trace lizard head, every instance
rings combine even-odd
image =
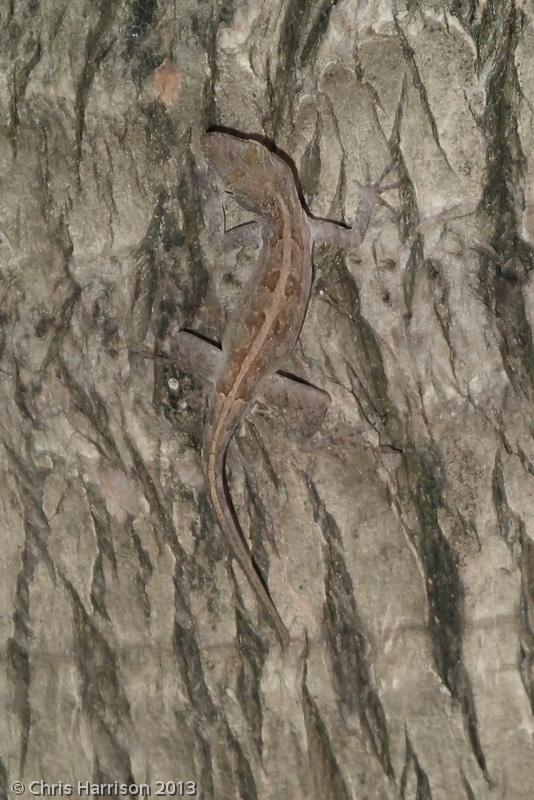
[[[261,143],[252,139],[243,138],[221,131],[213,131],[205,134],[202,141],[202,149],[206,158],[218,174],[227,192],[232,193],[240,204],[253,210],[265,209],[266,198],[271,194],[265,189],[274,183],[278,185],[290,177],[289,167],[280,158]]]

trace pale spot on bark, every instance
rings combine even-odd
[[[181,75],[173,63],[167,59],[155,70],[154,76],[153,87],[155,96],[168,108],[172,107],[176,103],[181,87]]]

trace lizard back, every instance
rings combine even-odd
[[[311,287],[312,275],[310,230],[289,165],[258,142],[218,132],[205,135],[203,146],[204,153],[224,184],[225,191],[234,195],[237,202],[261,217],[263,224],[263,245],[257,269],[228,321],[223,340],[223,357],[210,407],[205,450],[207,480],[211,501],[221,527],[258,598],[267,612],[283,646],[289,645],[289,634],[255,566],[238,524],[225,488],[225,461],[228,444],[237,426],[253,400],[259,383],[270,374],[275,373],[296,343],[305,315]]]
[[[216,132],[205,135],[203,146],[205,154],[223,182],[226,191],[232,194],[239,204],[259,215],[263,223],[263,245],[258,266],[235,308],[229,317],[223,339],[223,360],[216,384],[210,425],[223,414],[229,439],[247,405],[253,400],[258,383],[268,375],[276,372],[295,345],[305,316],[312,281],[311,244],[307,218],[301,204],[290,167],[284,160],[256,141]]]

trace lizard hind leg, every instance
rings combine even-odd
[[[270,405],[276,406],[283,411],[286,424],[294,432],[298,429],[306,440],[316,433],[321,426],[331,404],[331,398],[328,393],[301,377],[285,370],[280,370],[274,375],[270,376],[262,381],[258,388],[260,397]]]
[[[304,415],[318,426],[326,413],[331,401],[327,393],[300,377],[286,370],[282,370],[263,379],[258,386],[257,399],[266,405],[276,407],[297,417]],[[178,368],[194,375],[212,390],[223,360],[223,351],[215,342],[196,332],[184,329],[180,331],[169,342],[171,353],[155,353],[148,350],[133,351],[142,357],[175,364]]]

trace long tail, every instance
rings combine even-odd
[[[289,633],[280,616],[261,579],[256,570],[251,554],[234,519],[225,488],[225,447],[214,447],[212,442],[207,459],[207,480],[211,501],[220,526],[229,543],[233,553],[238,561],[257,597],[267,613],[283,648],[289,647],[290,641]]]

